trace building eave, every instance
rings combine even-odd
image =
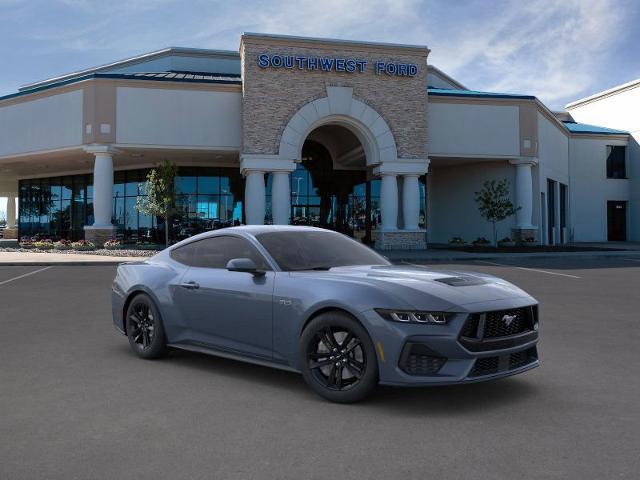
[[[592,95],[566,104],[565,109],[570,110],[586,104],[594,102],[616,94],[622,93],[628,90],[635,88],[640,87],[640,78],[621,85],[596,93]]]
[[[174,54],[197,56],[214,56],[239,58],[239,53],[234,51],[178,47],[168,47],[163,49],[112,62],[98,66],[80,70],[43,80],[23,85],[18,88],[19,92],[30,90],[51,84],[56,84],[60,82],[94,73],[99,73],[105,70],[138,64],[152,59],[165,57]]]
[[[74,77],[69,79],[47,84],[0,97],[0,104],[6,100],[10,100],[22,97],[27,97],[34,94],[62,87],[92,80],[102,79],[123,80],[141,82],[153,82],[198,84],[221,85],[235,85],[241,88],[242,82],[240,78],[234,79],[221,79],[217,80],[201,79],[152,78],[139,76],[131,74],[90,73],[82,76]]]
[[[469,90],[469,89],[459,82],[446,73],[442,71],[442,70],[431,64],[428,65],[428,70],[433,72],[438,75],[442,77],[449,82],[456,86],[462,90]]]

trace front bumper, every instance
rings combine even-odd
[[[368,325],[372,327],[372,337],[378,356],[379,376],[381,384],[403,386],[438,385],[472,383],[515,375],[539,366],[537,347],[538,331],[501,339],[493,344],[497,348],[478,350],[461,340],[461,332],[471,313],[458,313],[447,325],[423,324],[406,324],[384,320],[373,310],[363,312]],[[527,304],[521,305],[510,303],[497,302],[492,305],[483,305],[477,311],[512,309],[531,305],[530,300]]]

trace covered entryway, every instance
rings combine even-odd
[[[310,225],[335,230],[367,243],[375,242],[375,235],[380,219],[379,191],[380,180],[372,177],[372,169],[367,167],[363,147],[357,137],[344,126],[328,124],[317,128],[309,134],[303,145],[301,159],[291,177],[291,225]]]
[[[351,87],[326,87],[328,96],[308,103],[291,116],[280,137],[278,155],[242,154],[240,168],[246,178],[245,211],[248,224],[270,223],[315,225],[340,231],[367,243],[375,242],[377,248],[389,249],[394,248],[407,249],[426,248],[426,233],[424,229],[424,176],[429,166],[425,158],[399,158],[394,137],[384,118],[369,106],[353,97]]]

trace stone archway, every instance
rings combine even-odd
[[[353,89],[348,87],[327,86],[327,97],[317,99],[306,104],[293,115],[285,127],[281,136],[278,155],[281,159],[286,160],[300,161],[303,144],[310,133],[320,126],[333,124],[342,126],[350,130],[358,138],[364,149],[367,166],[373,166],[398,160],[396,143],[390,128],[382,116],[369,106],[353,97]]]
[[[324,125],[334,125],[346,128],[356,136],[362,146],[367,166],[372,168],[374,175],[381,178],[380,195],[381,227],[376,242],[377,248],[425,248],[425,231],[418,228],[419,201],[420,196],[418,177],[428,170],[427,158],[399,158],[396,142],[389,126],[381,115],[365,103],[353,97],[353,89],[349,87],[326,86],[327,96],[308,102],[290,117],[281,134],[276,155],[247,154],[241,155],[241,169],[247,180],[245,198],[248,224],[262,224],[265,213],[265,173],[271,173],[273,177],[271,197],[273,221],[276,225],[289,223],[290,201],[290,174],[295,168],[295,164],[302,161],[302,149],[310,133]],[[402,184],[402,200],[398,187],[399,179]]]

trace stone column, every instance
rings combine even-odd
[[[7,216],[6,221],[6,229],[12,229],[16,228],[16,196],[7,196],[7,205],[6,212]]]
[[[382,231],[393,231],[397,230],[398,210],[398,198],[397,177],[395,173],[382,173],[381,178],[380,200]]]
[[[116,152],[112,147],[104,145],[93,146],[85,147],[85,151],[94,155],[93,207],[94,213],[94,223],[89,226],[85,226],[85,239],[93,242],[100,246],[107,240],[113,237],[115,228],[112,224],[113,206],[113,182],[114,178],[113,161],[113,156]]]
[[[408,174],[403,176],[403,190],[402,194],[403,198],[403,214],[404,230],[413,231],[418,230],[420,209],[420,195],[418,174]]]
[[[285,225],[289,224],[291,208],[289,171],[275,171],[271,174],[273,175],[272,188],[272,202],[273,224],[276,225]]]
[[[240,163],[240,170],[245,179],[245,208],[246,224],[251,225],[260,225],[264,224],[266,200],[265,195],[266,191],[265,184],[265,172],[273,173],[271,194],[272,204],[272,215],[274,224],[288,224],[290,215],[290,196],[289,175],[295,168],[295,162],[291,159],[282,158],[278,155],[241,154]]]
[[[537,159],[533,157],[523,157],[518,159],[510,160],[511,164],[515,165],[516,169],[515,194],[515,206],[520,209],[516,212],[516,227],[513,233],[516,240],[519,240],[530,237],[536,238],[537,227],[533,225],[532,221],[533,211],[533,180],[532,167],[537,164]]]
[[[258,170],[245,170],[246,181],[245,190],[245,209],[246,223],[249,225],[260,225],[264,224],[265,210],[265,192],[264,171]]]
[[[375,245],[377,249],[388,250],[398,249],[407,250],[420,250],[426,248],[426,231],[419,229],[420,195],[419,184],[419,177],[428,171],[429,159],[396,159],[391,161],[384,162],[380,165],[375,167],[373,173],[381,178],[380,203],[382,222],[381,229],[377,233]],[[398,228],[399,195],[397,177],[402,177],[402,229]]]
[[[3,240],[11,240],[14,245],[6,245],[9,246],[16,246],[18,237],[18,230],[16,224],[16,201],[15,203],[16,195],[9,195],[7,198],[6,217],[6,227],[3,231]]]

